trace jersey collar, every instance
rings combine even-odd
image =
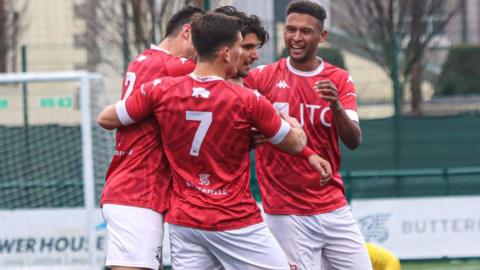
[[[189,74],[189,76],[193,79],[200,82],[208,82],[213,81],[220,80],[224,81],[224,79],[218,76],[200,76],[196,75],[193,73]]]
[[[168,51],[157,46],[153,44],[151,44],[150,47],[150,49],[155,50],[161,51],[167,54],[171,55],[172,54]]]
[[[317,58],[320,62],[320,65],[315,69],[311,71],[302,71],[294,68],[290,63],[290,57],[289,57],[286,59],[287,67],[291,72],[299,76],[308,77],[312,77],[317,75],[321,73],[324,69],[324,63],[323,59],[317,56]]]

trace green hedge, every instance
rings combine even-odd
[[[341,68],[346,69],[346,65],[345,64],[343,55],[339,49],[331,47],[319,47],[317,51],[317,55],[318,55],[331,64]],[[282,57],[287,57],[288,55],[286,47],[282,52],[281,58]]]
[[[443,65],[442,70],[435,88],[435,95],[439,96],[460,95],[465,95],[480,94],[480,46],[461,46],[450,49],[450,50],[447,58]]]

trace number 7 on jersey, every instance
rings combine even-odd
[[[190,155],[193,156],[199,156],[199,153],[201,145],[212,122],[212,112],[194,111],[186,111],[186,120],[196,121],[200,121],[200,125],[199,125],[194,137],[190,151]]]

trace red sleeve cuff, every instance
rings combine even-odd
[[[312,155],[316,153],[312,150],[312,149],[307,146],[306,146],[296,155],[302,158],[307,159]]]

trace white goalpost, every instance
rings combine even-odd
[[[101,269],[104,262],[104,226],[98,207],[98,199],[108,163],[114,150],[113,134],[103,131],[96,125],[95,118],[98,113],[108,102],[102,76],[98,74],[81,71],[64,72],[22,73],[0,74],[0,137],[1,141],[0,162],[0,249],[0,269]]]

